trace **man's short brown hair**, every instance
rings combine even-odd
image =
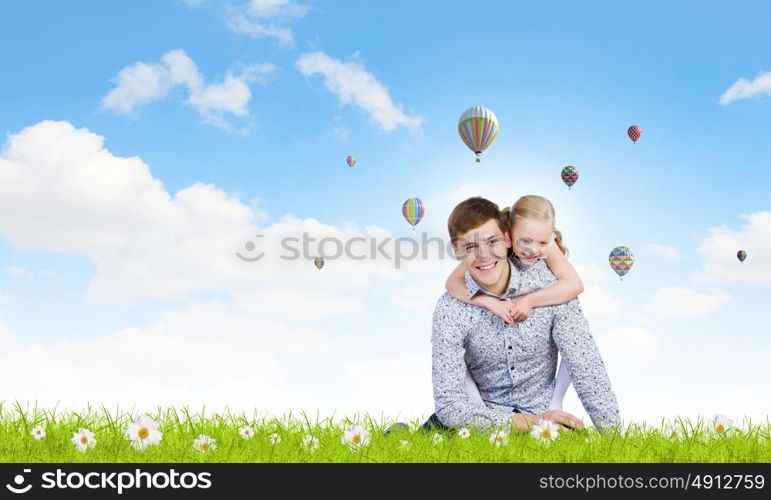
[[[458,204],[451,213],[448,219],[448,231],[452,242],[454,242],[458,236],[484,224],[489,220],[493,219],[497,222],[501,232],[505,235],[508,229],[497,204],[482,197],[477,196],[468,199]]]

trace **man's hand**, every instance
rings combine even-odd
[[[571,414],[558,410],[550,410],[538,415],[543,419],[552,421],[560,426],[560,430],[579,430],[584,428],[583,423],[578,418]]]
[[[578,418],[571,414],[558,410],[550,410],[540,414],[533,414],[517,413],[513,415],[511,421],[513,427],[522,432],[529,432],[533,426],[539,423],[542,419],[551,421],[555,423],[560,427],[560,431],[571,430],[579,430],[583,428],[583,423]]]

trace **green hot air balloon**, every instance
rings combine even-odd
[[[747,252],[743,250],[739,250],[737,253],[737,257],[740,262],[744,262],[747,256]]]
[[[323,267],[325,263],[325,262],[324,258],[319,256],[314,259],[314,264],[318,270],[321,270]]]
[[[629,248],[625,246],[618,246],[611,251],[609,257],[609,261],[611,268],[621,277],[622,281],[624,277],[634,265],[634,256]]]

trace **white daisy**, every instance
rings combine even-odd
[[[532,429],[530,433],[533,437],[542,442],[550,442],[554,440],[558,437],[559,427],[552,421],[541,419]]]
[[[319,442],[318,438],[314,437],[311,435],[307,435],[303,438],[302,445],[306,448],[311,452],[314,452],[319,446]]]
[[[46,436],[46,432],[43,426],[42,425],[38,425],[33,428],[30,433],[35,440],[39,440],[45,437]]]
[[[465,439],[469,438],[471,434],[470,431],[466,428],[464,427],[459,429],[458,434],[461,439]]]
[[[87,449],[92,448],[96,445],[97,441],[94,436],[94,433],[85,428],[81,428],[76,432],[74,432],[71,441],[77,447],[75,448],[84,453]]]
[[[239,430],[239,434],[242,438],[246,440],[250,439],[254,436],[254,432],[252,428],[247,425],[243,425]]]
[[[443,440],[443,438],[441,434],[437,433],[435,433],[432,438],[432,440],[435,445],[441,443]]]
[[[348,444],[353,449],[357,449],[370,443],[370,435],[369,431],[361,427],[354,425],[344,432],[341,442],[343,444]]]
[[[726,433],[730,429],[733,424],[732,420],[726,416],[717,414],[714,418],[710,423],[710,430],[717,434],[722,435]]]
[[[268,438],[269,442],[273,445],[275,445],[281,442],[281,436],[277,433],[272,433]]]
[[[662,430],[663,436],[669,439],[674,440],[680,440],[683,436],[682,431],[678,425],[665,424]]]
[[[497,447],[507,444],[508,440],[508,434],[503,431],[499,431],[499,432],[491,434],[489,438],[490,443],[495,445]]]
[[[124,437],[131,441],[131,446],[137,450],[143,450],[150,446],[159,444],[162,439],[162,433],[159,429],[159,424],[155,421],[145,416],[137,415],[134,422],[129,423],[124,433]]]
[[[210,451],[215,451],[217,446],[216,445],[216,439],[212,438],[209,436],[202,434],[200,434],[198,438],[194,440],[193,448],[203,453]]]

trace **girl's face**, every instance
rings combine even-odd
[[[516,218],[510,232],[514,254],[520,259],[523,264],[529,265],[534,263],[545,255],[547,247],[551,242],[553,238],[553,228],[551,223],[518,217]]]

